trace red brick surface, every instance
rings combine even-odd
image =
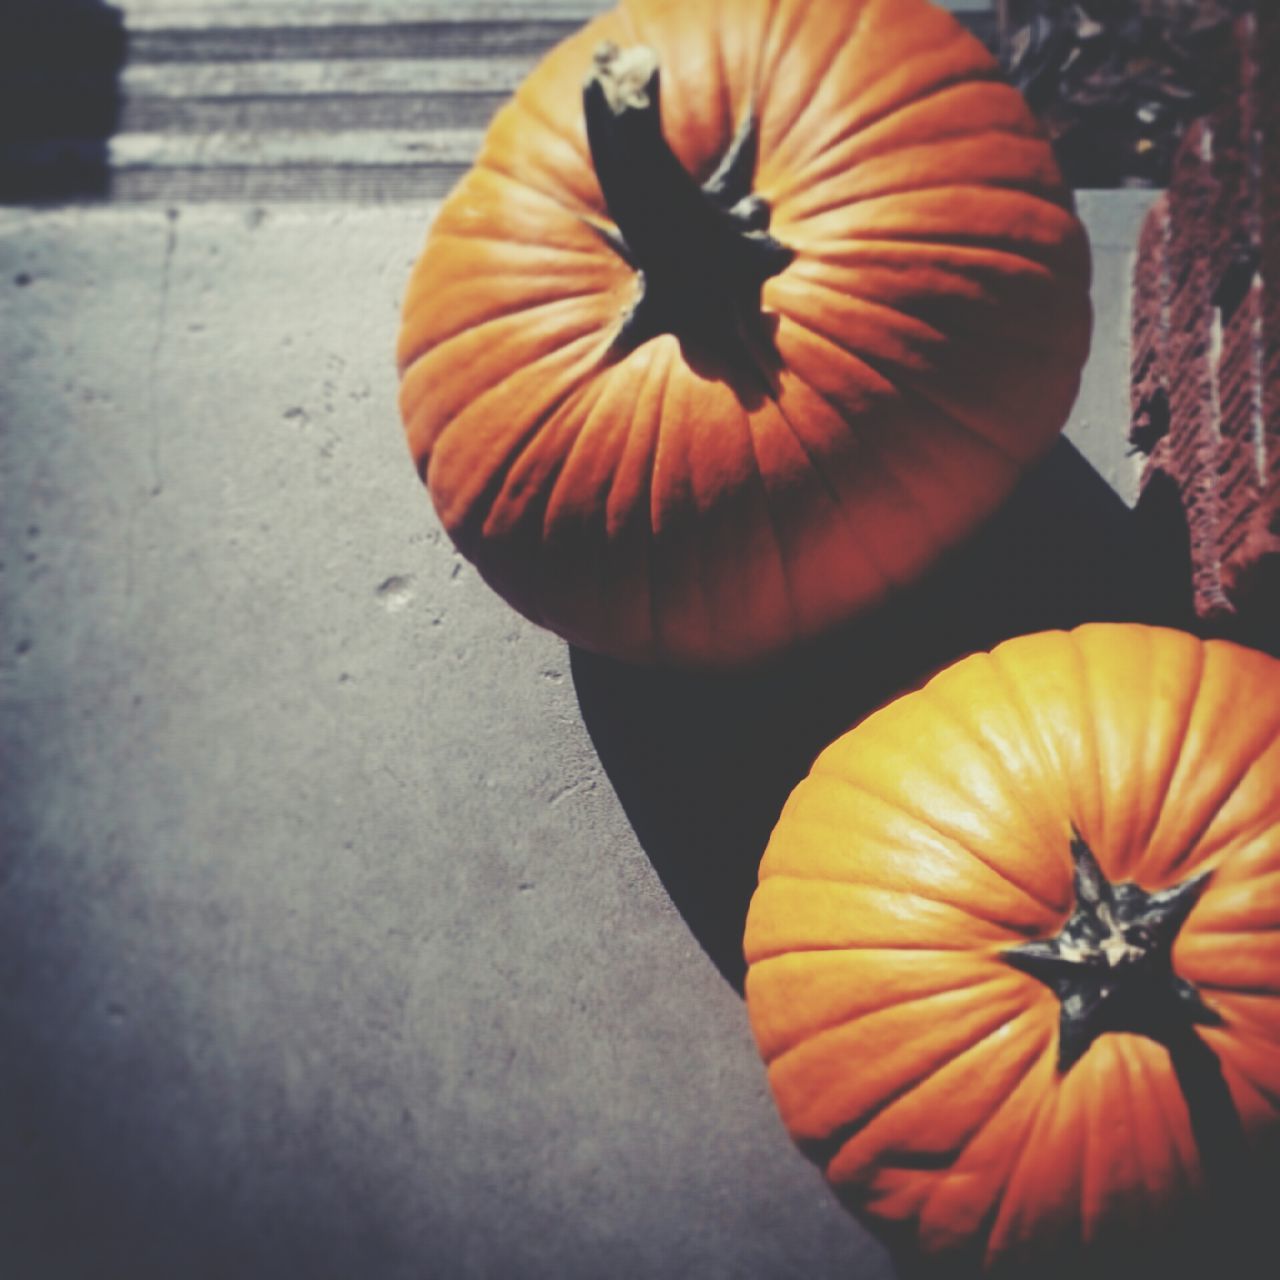
[[[1259,66],[1280,67],[1280,6],[1268,6],[1265,13],[1238,21],[1232,63],[1224,72],[1232,87],[1219,108],[1190,127],[1176,153],[1169,190],[1150,210],[1140,238],[1134,288],[1130,439],[1148,457],[1142,484],[1167,475],[1176,485],[1189,531],[1195,607],[1202,618],[1261,621],[1280,616],[1280,330],[1280,77],[1258,75]]]

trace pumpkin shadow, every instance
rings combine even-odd
[[[1030,472],[998,512],[919,581],[849,626],[760,667],[734,673],[637,668],[579,649],[571,649],[571,669],[584,721],[606,773],[649,859],[691,931],[727,980],[741,993],[745,976],[741,937],[761,855],[784,802],[822,748],[869,712],[950,662],[1012,636],[1096,620],[1129,621],[1187,627],[1193,622],[1189,581],[1180,562],[1182,549],[1160,521],[1139,520],[1067,441],[1063,440]]]

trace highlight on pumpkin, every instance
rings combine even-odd
[[[854,1212],[919,1252],[1000,1274],[1097,1274],[1100,1267],[1221,1230],[1224,1212],[1236,1238],[1259,1222],[1258,1186],[1275,1186],[1280,1119],[1280,660],[1233,644],[1132,624],[1092,624],[1070,631],[1020,637],[959,662],[869,717],[826,749],[790,797],[767,846],[745,933],[747,1010],[783,1122]]]
[[[1090,336],[1089,247],[1047,143],[1018,92],[1000,80],[991,55],[946,12],[922,0],[627,0],[554,48],[494,119],[474,165],[438,210],[407,288],[398,347],[402,413],[409,446],[445,529],[491,585],[522,613],[580,646],[632,661],[714,667],[758,661],[851,619],[921,573],[994,510],[1058,435],[1074,399]]]

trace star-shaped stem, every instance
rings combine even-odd
[[[769,234],[770,210],[766,201],[751,192],[759,145],[755,112],[749,112],[713,174],[701,186],[683,167],[661,132],[659,67],[655,53],[642,45],[623,50],[606,43],[596,53],[594,66],[583,91],[586,132],[594,169],[616,230],[594,223],[590,224],[638,274],[641,288],[637,301],[621,321],[614,348],[624,353],[667,331],[709,350],[738,351],[753,344],[744,337],[759,326],[762,285],[792,262],[795,253]]]
[[[1016,946],[1003,951],[1002,959],[1051,987],[1061,1002],[1058,1070],[1065,1072],[1080,1059],[1098,1036],[1111,1030],[1141,1034],[1165,1043],[1190,1024],[1217,1024],[1221,1018],[1204,1002],[1195,986],[1173,972],[1171,954],[1176,936],[1207,884],[1210,874],[1206,871],[1171,888],[1151,893],[1132,882],[1109,883],[1080,833],[1072,831],[1071,849],[1077,905],[1057,936]]]

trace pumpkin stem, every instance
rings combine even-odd
[[[761,286],[790,262],[794,254],[767,233],[770,212],[766,203],[749,191],[755,164],[757,133],[754,114],[749,114],[712,177],[701,187],[682,166],[662,135],[659,100],[659,69],[656,55],[643,45],[623,50],[608,42],[597,49],[593,70],[583,89],[586,130],[596,175],[618,235],[602,229],[600,234],[641,274],[641,297],[624,319],[614,344],[629,350],[666,331],[722,349],[759,318]]]
[[[1174,939],[1209,882],[1206,871],[1171,888],[1149,893],[1132,882],[1109,883],[1085,840],[1073,829],[1070,847],[1077,904],[1058,935],[1004,949],[1002,960],[1048,985],[1060,999],[1059,1070],[1065,1072],[1079,1060],[1099,1035],[1114,1030],[1144,1035],[1167,1044],[1184,1037],[1192,1024],[1216,1024],[1222,1020],[1191,983],[1174,973],[1171,959]]]

